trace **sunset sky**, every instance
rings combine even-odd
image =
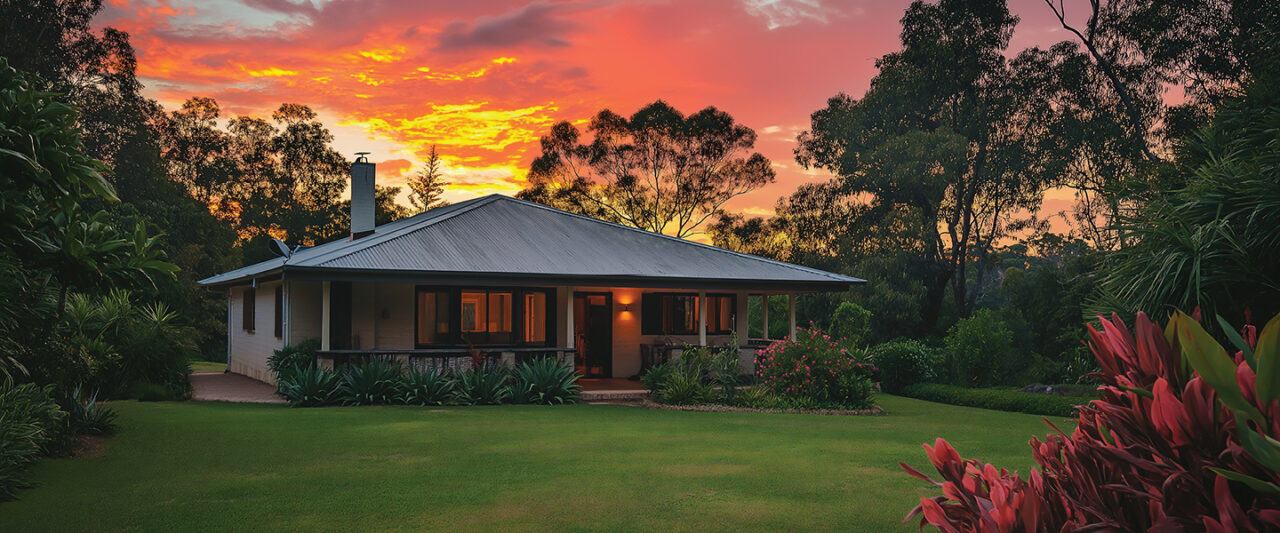
[[[558,120],[582,121],[604,107],[626,115],[660,97],[687,114],[712,104],[759,132],[758,150],[774,162],[778,182],[730,203],[731,209],[753,214],[771,214],[774,202],[807,180],[826,179],[825,173],[804,171],[792,156],[796,134],[808,127],[809,115],[839,91],[861,96],[875,72],[874,59],[898,48],[899,20],[908,1],[752,0],[554,1],[502,0],[430,1],[348,0],[196,0],[131,2],[111,0],[96,24],[129,31],[138,56],[138,72],[150,95],[172,110],[190,96],[214,96],[226,115],[267,115],[282,102],[304,103],[314,108],[336,136],[336,148],[350,157],[355,151],[372,151],[380,184],[400,185],[419,165],[433,142],[443,155],[451,186],[446,198],[455,201],[491,192],[512,194],[520,188],[529,163],[539,152],[537,141]],[[1050,44],[1067,38],[1042,0],[1012,0],[1011,9],[1021,18],[1010,50]],[[1045,205],[1048,212],[1066,209],[1069,195],[1058,192]]]

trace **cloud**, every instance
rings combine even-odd
[[[768,29],[772,30],[782,27],[797,25],[806,20],[811,20],[823,23],[828,23],[828,16],[836,12],[834,8],[824,7],[820,0],[742,0],[748,14],[766,19]]]
[[[286,0],[244,0],[244,5],[265,11],[278,13],[288,15],[297,15],[314,16],[318,11],[316,7],[308,0],[300,0],[296,1]]]
[[[571,21],[557,16],[565,10],[564,4],[531,3],[517,10],[493,17],[482,17],[470,24],[460,21],[451,22],[438,37],[437,51],[457,51],[479,49],[506,48],[524,45],[536,45],[554,47],[565,47],[570,45],[565,35],[576,27]]]

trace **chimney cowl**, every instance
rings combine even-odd
[[[367,152],[361,152],[351,167],[351,205],[350,209],[351,239],[357,239],[372,234],[375,229],[375,181],[376,165],[367,161]]]

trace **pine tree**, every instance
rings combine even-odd
[[[444,179],[440,158],[435,145],[431,146],[428,158],[420,172],[409,180],[407,186],[411,189],[408,198],[410,203],[417,212],[423,212],[433,208],[445,206],[449,203],[442,199],[444,188],[450,183]]]

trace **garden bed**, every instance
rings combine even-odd
[[[884,415],[885,411],[876,404],[869,409],[853,410],[821,409],[761,409],[720,404],[674,405],[654,402],[645,398],[640,405],[650,409],[697,412],[735,413],[799,414],[821,415],[832,416],[877,416]]]

